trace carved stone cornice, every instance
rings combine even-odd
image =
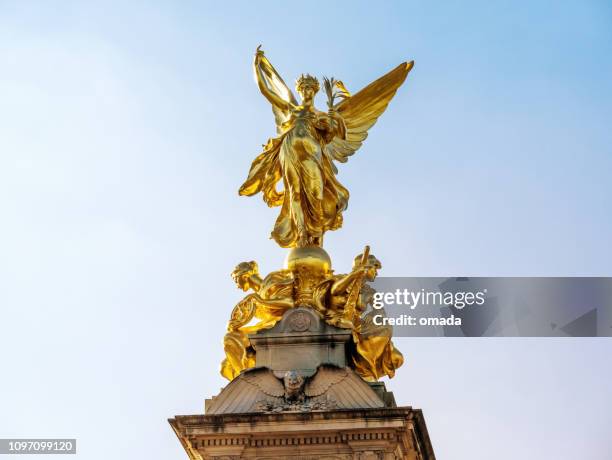
[[[237,458],[267,460],[279,460],[289,457],[293,460],[312,458],[318,459],[385,460],[407,459],[414,460],[436,460],[421,411],[407,407],[395,408],[311,412],[303,413],[204,415],[177,416],[169,421],[192,460],[202,460],[226,458]]]

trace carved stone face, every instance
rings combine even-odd
[[[304,378],[298,372],[294,371],[287,371],[283,377],[283,381],[285,389],[285,398],[289,400],[293,400],[298,399],[302,392],[302,389],[304,385]]]

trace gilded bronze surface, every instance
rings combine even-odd
[[[323,112],[314,108],[314,98],[320,87],[318,80],[310,75],[303,75],[296,81],[296,89],[301,98],[299,103],[264,54],[258,47],[254,61],[254,70],[260,91],[272,105],[278,136],[268,140],[263,151],[253,162],[248,177],[238,193],[251,196],[261,192],[266,204],[281,207],[271,236],[281,247],[290,248],[283,270],[273,272],[262,278],[254,261],[238,264],[232,275],[238,287],[251,292],[234,307],[224,340],[225,357],[220,373],[230,381],[255,364],[255,352],[249,341],[249,335],[274,326],[287,310],[298,306],[311,308],[330,325],[352,331],[353,344],[350,348],[351,367],[365,380],[375,381],[384,376],[392,377],[403,362],[402,355],[391,342],[391,327],[374,325],[371,305],[373,290],[367,283],[374,280],[381,266],[380,261],[370,253],[368,245],[354,260],[352,271],[347,274],[334,274],[329,254],[322,248],[324,232],[342,227],[342,215],[348,204],[349,192],[337,179],[336,161],[343,163],[360,148],[370,129],[384,111],[413,66],[413,62],[402,64],[352,96],[343,83],[334,79],[324,79],[328,110]],[[277,184],[282,181],[283,188],[277,191]]]
[[[319,89],[319,80],[309,75],[303,75],[296,81],[296,89],[301,98],[300,103],[258,47],[254,62],[254,71],[260,91],[272,105],[278,136],[267,141],[263,151],[253,162],[247,178],[239,191],[240,195],[254,195],[261,192],[264,200],[270,207],[281,206],[271,237],[282,247],[322,246],[324,232],[342,227],[342,214],[348,205],[349,191],[336,179],[337,169],[334,162],[344,162],[360,148],[370,129],[384,111],[413,66],[413,62],[403,63],[391,71],[352,96],[342,82],[331,79],[324,80],[328,99],[328,112],[321,112],[314,107],[314,98]],[[283,189],[277,191],[277,183],[282,181]],[[335,103],[337,97],[341,102]]]

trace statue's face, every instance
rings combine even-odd
[[[251,286],[250,280],[250,276],[258,272],[257,264],[253,261],[249,262],[243,262],[236,266],[231,276],[237,287],[245,291],[249,290]]]
[[[244,291],[248,291],[250,287],[250,282],[249,284],[248,276],[242,275],[243,276],[238,276],[234,277],[234,281],[239,289],[243,290]]]
[[[304,103],[310,103],[313,101],[315,94],[316,96],[316,91],[314,87],[310,86],[303,86],[305,87],[301,88],[300,95]]]
[[[374,281],[377,275],[378,270],[376,266],[375,265],[371,265],[366,269],[365,274],[365,276],[366,280],[370,282]]]
[[[367,264],[365,268],[364,276],[366,281],[370,282],[374,281],[377,276],[378,271],[381,267],[380,262],[373,255],[369,255]],[[362,254],[355,257],[353,264],[353,269],[355,269],[361,265]]]

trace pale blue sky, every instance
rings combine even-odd
[[[241,260],[258,260],[263,273],[279,268],[285,254],[268,237],[275,215],[259,198],[238,198],[237,191],[261,145],[275,131],[271,111],[254,84],[250,60],[258,43],[288,82],[303,72],[339,77],[354,91],[404,60],[415,59],[415,69],[357,155],[340,168],[340,179],[353,193],[343,228],[325,239],[338,271],[348,270],[353,257],[369,242],[388,276],[503,275],[529,276],[612,275],[612,129],[612,7],[608,1],[568,2],[38,2],[0,1],[0,345],[3,366],[0,400],[0,437],[77,437],[80,460],[146,458],[154,460],[186,458],[165,419],[176,414],[202,413],[204,400],[225,385],[217,370],[222,354],[221,339],[229,312],[241,295],[228,275]],[[388,384],[400,403],[423,408],[439,460],[577,459],[609,460],[612,447],[611,339],[399,339],[407,363]]]

